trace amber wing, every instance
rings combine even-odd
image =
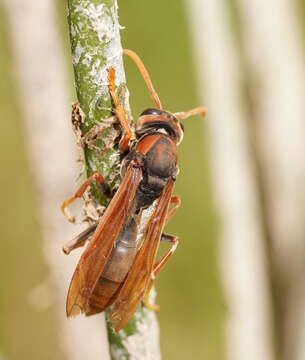
[[[142,178],[142,169],[131,164],[128,169],[124,177],[120,186],[105,212],[88,246],[81,257],[72,278],[67,297],[66,308],[67,316],[73,316],[82,313],[86,313],[90,310],[89,301],[91,295],[102,272],[116,240],[126,221],[130,211],[133,205],[136,191]]]
[[[154,263],[158,249],[162,232],[164,228],[170,200],[173,189],[174,183],[172,179],[167,185],[159,199],[155,210],[145,232],[143,244],[138,252],[132,267],[119,293],[109,317],[109,319],[113,324],[115,331],[118,331],[125,326],[133,315],[138,305],[143,298],[150,283]]]

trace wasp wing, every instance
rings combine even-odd
[[[143,298],[150,282],[154,263],[158,249],[162,232],[164,227],[168,210],[170,200],[174,184],[172,179],[166,186],[162,194],[158,200],[154,213],[147,226],[144,237],[143,243],[138,252],[132,267],[127,276],[115,302],[109,317],[109,320],[113,323],[115,331],[118,331],[125,326],[133,315],[138,305]]]
[[[131,164],[128,168],[123,180],[101,219],[99,224],[88,246],[82,255],[77,266],[72,278],[67,296],[66,309],[67,317],[90,311],[89,301],[98,280],[107,262],[109,256],[116,240],[125,224],[133,205],[136,191],[142,179],[142,169]]]

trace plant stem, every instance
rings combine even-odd
[[[109,183],[113,186],[117,186],[119,182],[120,152],[114,141],[118,134],[117,127],[107,121],[113,116],[111,99],[108,88],[107,71],[111,66],[115,69],[117,90],[120,101],[130,118],[129,104],[122,58],[122,50],[120,38],[120,28],[117,11],[117,0],[68,0],[70,34],[77,95],[81,110],[81,121],[80,128],[82,137],[97,126],[105,126],[102,133],[94,142],[94,146],[84,145],[84,158],[88,176],[96,171],[100,171]],[[154,314],[140,306],[134,317],[125,328],[116,335],[112,330],[108,325],[109,340],[112,359],[159,359],[158,327]],[[92,194],[97,205],[107,205],[106,201],[93,186]]]
[[[129,113],[128,95],[125,78],[122,59],[122,49],[120,39],[118,18],[116,1],[112,0],[105,1],[81,0],[68,0],[70,33],[73,63],[74,67],[77,97],[84,116],[83,122],[81,127],[83,135],[98,124],[113,116],[111,99],[108,89],[107,70],[110,66],[116,69],[116,84],[118,88],[120,98],[124,106],[125,110]],[[119,161],[119,150],[117,146],[110,149],[105,149],[105,141],[109,136],[109,131],[105,131],[93,148],[85,147],[85,161],[88,175],[95,171],[99,171],[109,180],[113,171],[118,169]]]

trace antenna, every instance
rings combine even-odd
[[[150,77],[148,72],[143,63],[140,57],[133,51],[128,49],[124,49],[122,53],[130,57],[134,62],[138,68],[147,86],[150,93],[150,95],[152,99],[156,105],[156,108],[161,110],[162,109],[162,105],[157,93],[154,88]]]

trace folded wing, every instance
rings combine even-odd
[[[158,201],[156,208],[149,223],[148,224],[144,236],[143,243],[137,254],[132,267],[128,274],[126,279],[115,302],[109,318],[109,320],[113,323],[115,331],[118,331],[125,326],[133,315],[138,305],[143,298],[150,282],[154,263],[158,249],[162,232],[164,228],[170,200],[174,184],[173,180],[170,180],[166,186]]]
[[[125,223],[134,204],[135,194],[138,187],[142,179],[142,172],[141,168],[134,166],[130,164],[124,177],[115,195],[111,201],[100,221],[100,222],[90,242],[80,259],[71,281],[67,297],[66,308],[66,312],[68,317],[83,313],[90,311],[89,301],[98,280],[107,262],[109,256],[116,240],[120,233]]]

